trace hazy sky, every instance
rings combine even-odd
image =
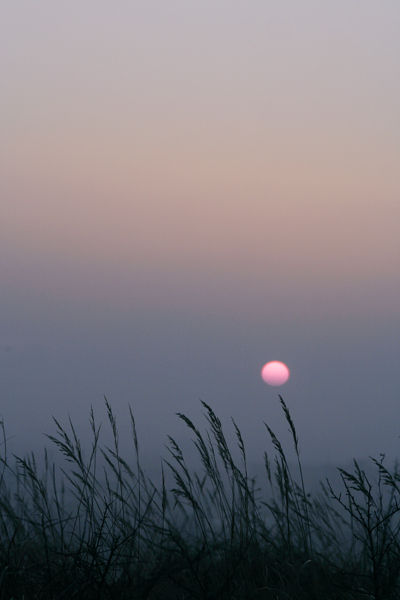
[[[284,396],[297,426],[304,461],[332,462],[382,453],[400,456],[400,76],[400,3],[363,0],[261,0],[35,1],[0,4],[1,37],[1,330],[0,410],[15,452],[44,445],[43,432],[54,433],[51,415],[66,425],[68,413],[85,433],[91,404],[102,421],[105,417],[103,393],[113,405],[124,438],[129,402],[136,417],[139,437],[145,453],[162,453],[168,434],[186,438],[185,428],[174,414],[180,411],[202,424],[200,398],[213,407],[229,432],[231,415],[239,425],[251,455],[261,459],[268,442],[263,420],[288,440],[277,394]],[[280,388],[268,387],[259,376],[262,365],[269,360],[283,360],[291,369],[291,380]]]

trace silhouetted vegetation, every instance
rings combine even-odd
[[[295,478],[290,469],[282,445],[270,427],[266,426],[276,454],[271,458],[265,452],[264,465],[270,493],[262,497],[255,481],[248,473],[246,451],[240,430],[233,421],[240,460],[234,460],[220,421],[211,408],[203,402],[207,424],[205,436],[185,415],[178,415],[189,429],[201,459],[201,474],[192,471],[175,439],[169,438],[169,454],[161,469],[161,485],[155,486],[142,471],[134,416],[130,414],[135,459],[133,464],[120,455],[116,418],[106,399],[106,405],[114,442],[113,448],[101,447],[93,410],[90,417],[92,443],[89,457],[84,461],[81,444],[71,421],[67,431],[55,420],[56,434],[48,437],[59,450],[67,467],[57,467],[45,456],[43,472],[38,467],[33,454],[24,458],[14,457],[11,467],[3,423],[3,437],[0,484],[0,598],[10,600],[66,599],[231,600],[306,600],[310,599],[387,600],[400,598],[400,539],[399,534],[400,478],[396,470],[389,472],[381,460],[374,460],[377,476],[371,482],[355,460],[353,473],[340,469],[343,488],[335,491],[328,482],[321,484],[321,493],[312,499],[305,487],[299,453],[297,433],[286,404],[279,398],[290,430],[298,463],[299,477]],[[166,485],[167,470],[173,476],[174,485]]]

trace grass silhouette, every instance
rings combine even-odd
[[[300,458],[297,433],[288,408],[280,396],[281,406],[291,434],[298,463],[298,478],[293,475],[280,442],[270,427],[265,424],[274,449],[274,457],[264,454],[265,476],[269,489],[267,497],[261,496],[257,483],[249,474],[245,447],[240,430],[233,420],[240,460],[234,460],[220,421],[210,406],[202,402],[207,425],[205,436],[184,414],[177,414],[189,430],[201,460],[201,472],[193,472],[175,440],[169,436],[168,455],[161,466],[161,485],[155,486],[142,470],[134,415],[129,411],[135,455],[134,464],[121,457],[116,419],[109,403],[105,400],[113,441],[113,447],[100,446],[100,428],[96,425],[93,409],[90,414],[92,441],[89,457],[84,461],[81,443],[71,420],[67,431],[55,419],[56,433],[47,437],[63,456],[65,467],[50,463],[46,451],[43,472],[39,473],[35,456],[15,457],[13,466],[8,455],[5,427],[1,422],[3,436],[0,481],[0,598],[9,600],[75,598],[81,599],[216,600],[318,600],[392,600],[400,598],[400,475],[384,466],[384,457],[372,460],[378,477],[371,482],[355,460],[353,473],[340,469],[342,491],[334,490],[329,482],[321,483],[321,492],[313,498],[306,491]],[[167,469],[174,480],[172,490],[166,483]]]

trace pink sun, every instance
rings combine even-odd
[[[268,384],[274,386],[279,386],[285,383],[289,378],[290,372],[287,366],[283,363],[279,361],[270,361],[264,365],[261,371],[261,375],[264,381]]]

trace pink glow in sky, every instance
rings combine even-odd
[[[397,313],[398,248],[399,190],[398,167],[398,79],[400,44],[398,33],[399,3],[364,2],[361,13],[350,3],[294,2],[289,8],[283,3],[235,3],[228,16],[212,3],[187,3],[177,0],[166,3],[113,3],[88,1],[83,10],[81,3],[38,0],[35,4],[5,3],[0,8],[4,37],[1,156],[1,256],[7,256],[11,279],[4,287],[26,286],[28,278],[42,295],[44,287],[50,295],[96,302],[191,307],[221,315],[240,312],[247,319],[315,317],[316,312],[349,311],[359,314],[361,303],[367,310]]]
[[[285,383],[289,378],[290,372],[287,366],[283,363],[279,361],[270,361],[264,365],[261,371],[261,375],[264,381],[268,384],[274,386],[279,386]]]

